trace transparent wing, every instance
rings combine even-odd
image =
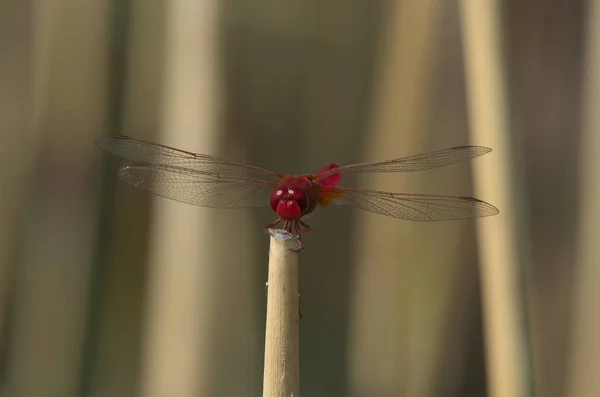
[[[349,205],[367,211],[400,219],[415,221],[432,221],[453,220],[473,218],[495,215],[499,213],[498,209],[490,204],[475,198],[431,195],[409,194],[394,193],[372,190],[341,188],[325,188],[321,195],[323,205],[331,204],[336,205]]]
[[[209,173],[200,173],[194,170],[164,165],[145,163],[135,163],[122,167],[119,172],[120,178],[134,186],[173,200],[204,207],[221,208],[240,208],[268,206],[271,190],[277,186],[277,182],[220,175]]]
[[[319,173],[312,177],[317,178],[329,175],[344,172],[366,173],[369,172],[405,172],[422,171],[449,165],[470,160],[490,152],[492,149],[481,146],[461,146],[448,149],[407,157],[392,160],[371,162],[342,166]]]
[[[124,136],[102,137],[96,141],[97,146],[113,154],[133,162],[121,168],[119,172],[120,178],[134,186],[174,200],[205,207],[226,208],[237,208],[263,206],[268,206],[270,194],[284,175],[263,168],[206,155],[189,152]]]
[[[98,147],[110,153],[134,162],[145,163],[175,167],[189,171],[195,171],[216,176],[233,176],[243,178],[252,178],[272,180],[279,180],[285,176],[279,173],[255,166],[233,161],[222,159],[212,156],[189,152],[124,136],[119,135],[99,138],[95,143]]]

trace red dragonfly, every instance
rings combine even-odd
[[[174,200],[204,207],[221,208],[242,208],[268,206],[279,216],[277,220],[266,226],[265,230],[283,222],[283,229],[296,236],[313,229],[301,219],[315,210],[317,206],[345,205],[396,218],[415,221],[431,221],[452,220],[491,216],[499,213],[498,209],[490,204],[474,198],[434,195],[398,193],[337,186],[343,173],[394,172],[422,171],[469,160],[490,152],[490,148],[479,146],[462,146],[393,160],[369,162],[341,166],[332,162],[314,174],[290,175],[273,171],[256,166],[181,150],[124,136],[101,137],[97,142],[98,147],[130,161],[119,170],[120,178],[134,186]]]

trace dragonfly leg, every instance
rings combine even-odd
[[[299,234],[297,234],[298,238],[298,248],[294,249],[291,249],[292,251],[296,253],[300,253],[303,249],[303,245],[301,237]]]
[[[269,229],[275,226],[281,222],[282,220],[282,218],[278,218],[277,220],[265,226],[264,229],[265,232],[268,232],[268,228]]]
[[[298,224],[305,228],[301,230],[299,226],[298,228],[298,234],[312,231],[312,227],[304,222],[300,220],[297,220]]]
[[[312,231],[312,227],[302,221],[298,219],[293,221],[286,221],[284,228],[289,232],[297,236],[298,236],[298,248],[291,250],[298,253],[303,250],[303,245],[302,241],[301,234],[307,232]]]
[[[303,246],[301,237],[300,233],[307,231],[301,229],[300,225],[306,225],[305,223],[299,220],[294,220],[292,221],[286,221],[288,222],[289,232],[297,236],[298,238],[298,247],[297,249],[293,249],[291,250],[297,253],[298,253],[303,250]]]

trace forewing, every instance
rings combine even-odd
[[[325,194],[332,198],[329,202],[334,205],[349,205],[367,211],[400,219],[415,221],[431,221],[454,220],[483,217],[499,214],[498,209],[490,204],[475,198],[431,195],[408,194],[394,193],[372,190],[340,188],[325,188]]]
[[[134,186],[173,200],[204,207],[221,208],[239,208],[268,206],[271,190],[277,186],[277,182],[252,178],[239,178],[231,176],[218,176],[211,173],[202,173],[195,170],[164,165],[145,163],[134,163],[123,167],[119,171],[120,178]]]
[[[96,142],[97,146],[113,154],[134,162],[168,166],[176,168],[197,171],[202,173],[222,176],[243,177],[277,180],[283,178],[283,174],[268,170],[263,168],[242,163],[218,158],[213,156],[189,152],[124,136],[100,137]]]
[[[371,162],[342,166],[317,173],[313,176],[318,179],[331,174],[346,172],[364,173],[373,172],[405,172],[422,171],[449,165],[470,160],[490,152],[492,149],[481,146],[460,146],[448,149],[407,157],[392,160]]]

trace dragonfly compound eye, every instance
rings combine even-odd
[[[279,201],[284,198],[284,189],[282,188],[278,188],[274,190],[273,190],[270,197],[270,206],[273,211],[277,212],[277,209]]]
[[[309,206],[310,202],[309,196],[304,189],[291,187],[288,190],[287,195],[289,199],[295,201],[298,205],[301,211],[301,213],[305,213]]]

